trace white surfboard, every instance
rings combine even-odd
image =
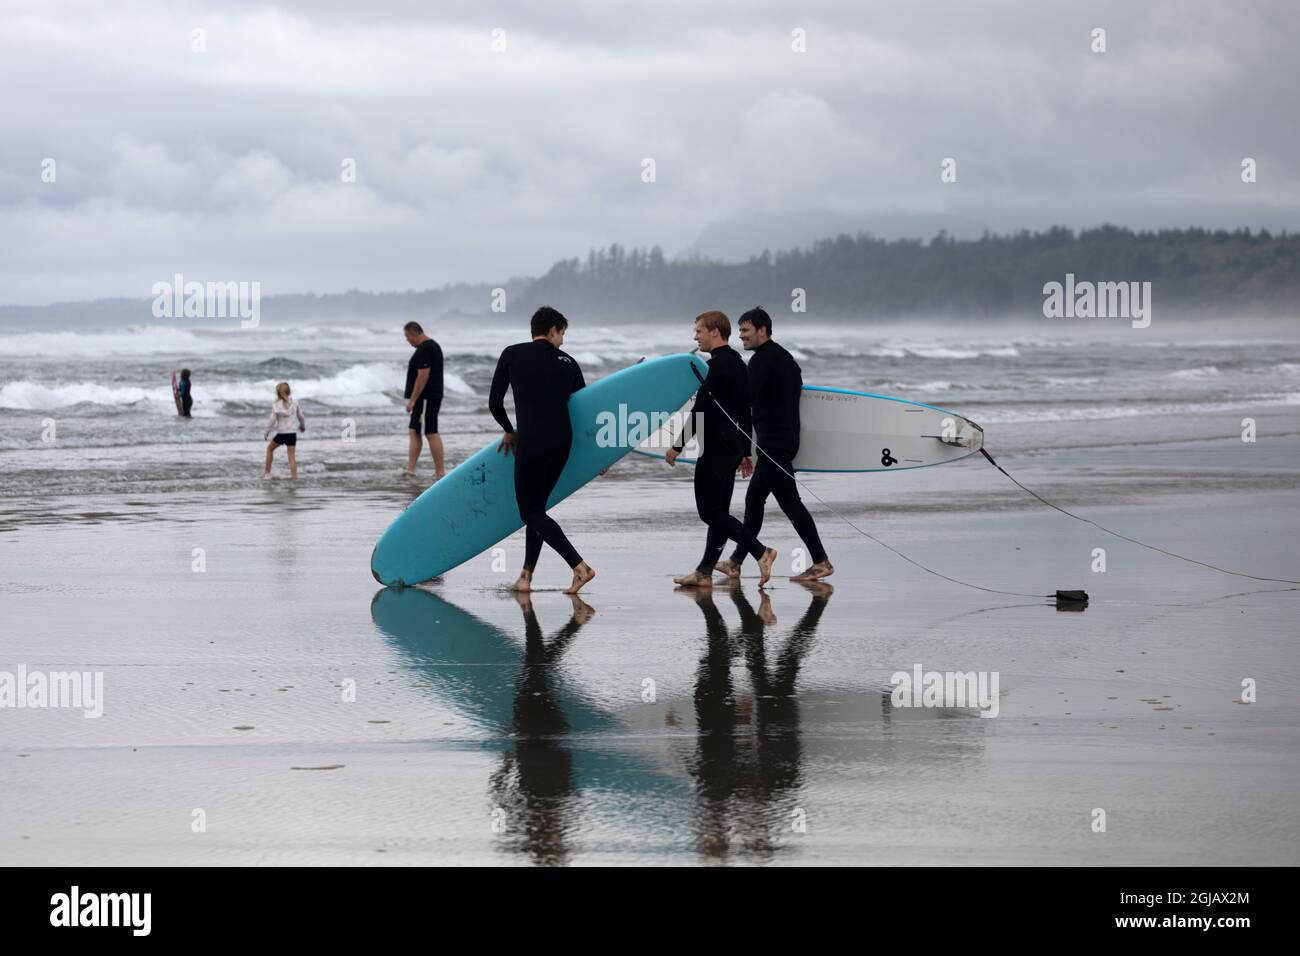
[[[970,420],[946,409],[894,397],[819,386],[803,386],[800,404],[800,448],[793,465],[798,472],[865,472],[905,470],[956,461],[978,452],[983,444],[983,428]],[[689,404],[634,449],[640,454],[662,459],[689,417]],[[699,456],[698,438],[691,438],[678,461],[692,464]]]

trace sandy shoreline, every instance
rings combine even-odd
[[[1107,538],[1040,506],[1020,508],[1021,493],[985,465],[930,470],[890,489],[849,478],[817,479],[817,491],[894,546],[952,576],[1007,590],[1089,589],[1095,601],[1084,613],[1059,612],[1039,601],[968,591],[924,574],[829,518],[819,519],[838,570],[829,596],[783,582],[771,590],[769,625],[753,578],[703,604],[673,591],[668,577],[693,566],[702,541],[684,481],[628,477],[590,486],[556,512],[601,575],[587,596],[591,619],[575,622],[570,600],[551,590],[534,595],[533,609],[548,649],[525,650],[525,617],[485,555],[429,590],[377,597],[365,563],[374,539],[401,503],[392,495],[336,496],[305,489],[99,498],[76,509],[64,501],[5,503],[12,519],[0,540],[7,625],[0,668],[102,670],[104,717],[51,709],[0,710],[0,799],[8,809],[0,847],[5,863],[324,863],[675,862],[1296,864],[1300,815],[1289,795],[1300,781],[1300,664],[1293,649],[1296,593],[1195,568]],[[1250,468],[1241,468],[1240,444],[1143,451],[1144,470],[1121,450],[1016,461],[1020,478],[1126,533],[1256,574],[1297,578],[1294,442],[1263,445]],[[890,674],[916,665],[1000,673],[999,716],[982,720],[973,710],[899,710],[888,705]],[[560,586],[564,569],[548,554],[539,572],[542,586]],[[784,552],[795,544],[783,519],[768,520]],[[1258,679],[1259,702],[1237,703],[1245,677]],[[1095,546],[1107,548],[1107,573],[1088,570]],[[1106,808],[1107,833],[1092,833],[1090,813]],[[511,572],[522,547],[518,535],[506,543]],[[206,833],[190,829],[196,808],[206,812]],[[204,548],[205,572],[192,571],[194,548]]]

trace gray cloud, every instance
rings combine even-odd
[[[1050,225],[1300,226],[1295,38],[1300,17],[1294,2],[1008,3],[619,4],[327,3],[293,4],[9,3],[0,37],[0,228],[8,248],[0,266],[1,301],[31,303],[106,295],[146,295],[152,283],[177,271],[197,277],[260,280],[265,292],[422,288],[456,280],[504,280],[612,241],[735,255],[802,242],[824,230],[859,227],[883,234],[928,234],[945,222],[957,234]],[[1238,164],[1247,155],[1259,161],[1259,183],[1241,184]],[[939,183],[939,161],[957,158],[958,184]],[[1108,30],[1108,53],[1089,52],[1092,28]],[[39,181],[44,157],[57,160],[58,182]],[[340,163],[356,159],[358,182],[340,183]],[[656,159],[658,182],[639,181],[644,157]],[[807,54],[790,52],[795,27],[807,30]],[[490,31],[505,29],[507,49],[494,54]],[[207,51],[191,51],[194,28],[206,30]]]

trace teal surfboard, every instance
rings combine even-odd
[[[476,556],[523,527],[514,494],[513,459],[499,453],[499,436],[425,491],[396,518],[379,539],[372,554],[371,569],[376,580],[387,586],[412,585],[431,579]],[[547,503],[552,508],[628,453],[650,433],[646,423],[661,422],[690,398],[708,367],[697,356],[681,354],[650,359],[598,380],[570,397],[568,407],[574,439],[565,469]]]

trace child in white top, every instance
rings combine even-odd
[[[264,441],[274,436],[266,448],[265,469],[261,477],[264,481],[270,478],[275,446],[282,445],[286,446],[292,481],[297,479],[296,442],[297,432],[305,432],[306,428],[303,414],[297,402],[291,397],[289,383],[281,382],[276,387],[276,397],[264,430]]]

